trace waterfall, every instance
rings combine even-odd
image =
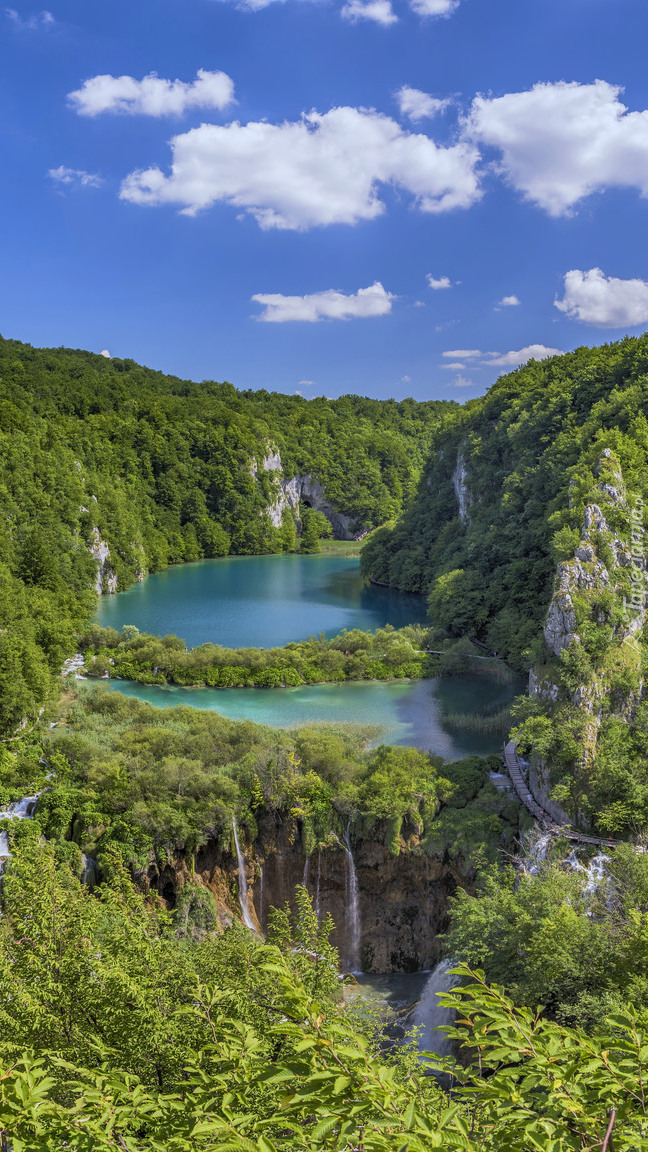
[[[0,818],[13,819],[30,819],[33,815],[40,792],[32,796],[25,797],[18,801],[10,804],[6,810],[0,814]]]
[[[522,867],[532,876],[538,875],[541,869],[541,864],[546,860],[552,841],[552,837],[551,833],[543,833],[534,837],[534,833],[532,832],[526,837],[525,852],[525,856],[522,861]]]
[[[86,886],[91,886],[95,883],[97,868],[96,861],[82,853],[82,883]]]
[[[572,871],[582,873],[586,880],[583,890],[584,898],[592,898],[604,885],[608,885],[610,879],[606,867],[611,858],[600,852],[590,860],[588,867],[583,866],[578,857],[576,848],[566,858],[564,862]]]
[[[7,859],[10,858],[11,854],[8,841],[8,833],[5,831],[0,831],[0,877],[4,869],[4,865]]]
[[[232,822],[234,841],[236,850],[238,867],[238,885],[240,905],[244,923],[251,931],[256,932],[256,927],[252,920],[249,910],[248,895],[248,888],[245,867],[245,860],[239,842],[236,821],[234,818]]]
[[[258,917],[260,926],[263,928],[264,904],[264,869],[261,864],[259,867],[259,906]]]
[[[37,793],[9,804],[7,808],[0,812],[0,819],[18,820],[29,819],[33,817],[38,799],[41,793]],[[3,872],[5,863],[11,856],[7,831],[0,831],[0,876]]]
[[[321,870],[321,850],[318,849],[318,860],[316,884],[315,903],[315,910],[318,922],[320,919],[320,892]]]
[[[354,972],[360,971],[360,956],[361,934],[360,905],[359,890],[355,865],[348,830],[345,835],[347,849],[347,923],[346,927],[347,945],[347,967]]]
[[[308,884],[310,869],[310,857],[307,857],[305,861],[302,880],[302,887],[307,888]]]
[[[421,998],[410,1014],[408,1024],[418,1026],[421,1030],[416,1041],[420,1052],[431,1051],[442,1057],[451,1054],[451,1041],[445,1033],[434,1030],[439,1027],[454,1025],[454,1010],[444,1008],[439,1002],[439,995],[448,992],[458,983],[459,977],[449,972],[454,966],[454,960],[443,960],[434,969],[424,987]]]
[[[599,852],[591,861],[587,870],[587,882],[584,889],[584,896],[589,897],[594,896],[598,890],[608,878],[606,867],[611,858]]]

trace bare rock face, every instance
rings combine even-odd
[[[270,908],[293,904],[296,885],[305,884],[321,917],[330,914],[337,926],[331,939],[339,951],[343,967],[358,967],[367,972],[410,972],[433,967],[441,956],[440,935],[448,929],[449,900],[459,886],[468,887],[459,866],[439,857],[426,857],[413,836],[399,856],[391,855],[383,844],[372,841],[361,842],[352,852],[357,881],[358,955],[352,963],[351,951],[354,927],[351,921],[350,854],[341,843],[305,858],[298,835],[294,837],[286,825],[266,826],[253,846],[243,846],[245,875],[250,897],[248,909],[261,934],[267,929]],[[202,883],[214,895],[221,930],[241,917],[236,855],[215,839],[197,854],[193,873],[183,857],[159,870],[150,868],[147,882],[173,907],[177,893],[187,881]]]
[[[465,523],[469,522],[469,508],[472,500],[467,481],[468,477],[464,452],[460,451],[457,458],[456,468],[452,478],[453,485],[458,504],[460,523]]]
[[[117,592],[117,576],[110,565],[110,550],[108,544],[101,539],[98,527],[93,527],[92,532],[92,543],[89,547],[90,552],[97,562],[97,574],[95,588],[98,594],[111,593]]]

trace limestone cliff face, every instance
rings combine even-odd
[[[453,474],[452,481],[455,494],[458,504],[459,518],[464,525],[470,521],[469,510],[472,499],[468,484],[468,476],[466,464],[465,452],[462,448],[458,454],[456,468]]]
[[[94,527],[91,534],[92,542],[89,546],[90,553],[97,562],[97,572],[95,588],[99,595],[116,592],[118,580],[116,574],[110,565],[110,550],[108,545],[100,536],[98,528]]]
[[[263,471],[273,474],[276,492],[274,499],[267,509],[267,513],[274,527],[280,528],[285,510],[291,511],[299,527],[299,507],[300,501],[325,515],[332,525],[334,538],[342,540],[353,540],[363,525],[357,526],[355,520],[334,508],[326,498],[323,488],[319,480],[310,474],[300,474],[290,477],[285,477],[280,453],[275,446],[268,444],[266,454],[260,466]],[[251,475],[256,479],[259,473],[257,461],[253,459],[250,466]]]
[[[593,501],[585,506],[580,542],[575,549],[574,558],[558,564],[554,593],[549,607],[544,633],[546,645],[553,657],[559,657],[566,649],[576,653],[584,641],[578,630],[593,625],[606,625],[611,629],[609,655],[622,649],[626,664],[640,664],[634,638],[646,623],[646,561],[641,510],[636,508],[626,489],[620,466],[607,448],[597,466],[598,481]],[[604,714],[632,719],[641,691],[641,682],[637,679],[637,687],[626,691],[623,699],[611,698],[607,669],[615,666],[608,656],[594,674],[567,694],[557,662],[530,671],[529,690],[549,711],[566,701],[577,708],[583,716],[582,750],[579,771],[586,774],[596,756],[598,736]],[[557,819],[565,821],[570,818],[551,798],[549,766],[538,756],[533,756],[530,771],[530,787],[538,802]],[[618,532],[621,522],[627,527]]]
[[[354,846],[353,857],[358,885],[360,930],[358,963],[364,972],[408,972],[433,967],[441,955],[440,935],[448,929],[449,900],[459,887],[469,886],[458,863],[438,857],[426,857],[413,835],[398,856],[391,855],[384,845],[370,840]],[[253,846],[244,847],[246,875],[250,896],[249,913],[262,932],[267,926],[269,909],[293,902],[295,887],[304,883],[321,915],[330,913],[337,927],[331,939],[338,948],[343,966],[352,967],[349,876],[349,853],[341,843],[305,858],[297,836],[293,838],[286,825],[266,823]],[[241,917],[235,853],[214,840],[196,857],[194,878],[211,890],[219,911],[219,921],[222,929]],[[159,872],[152,868],[148,881],[173,905],[177,889],[191,878],[187,861],[179,860]]]

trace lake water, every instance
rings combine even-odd
[[[396,627],[427,622],[425,598],[365,584],[360,575],[358,558],[298,555],[227,558],[178,566],[153,575],[124,593],[102,597],[97,618],[101,624],[119,629],[127,623],[154,634],[175,633],[192,647],[209,640],[230,647],[274,647],[322,632],[333,636],[345,628],[375,629],[389,623]],[[122,681],[102,681],[107,690],[117,690],[160,707],[183,705],[220,712],[233,720],[248,720],[275,727],[292,727],[315,723],[377,725],[376,739],[388,743],[418,746],[451,760],[500,750],[502,738],[451,731],[444,726],[442,712],[492,711],[505,707],[520,686],[502,685],[485,677],[473,676],[440,680],[327,684],[288,689],[216,689],[148,686]]]
[[[171,567],[116,595],[101,597],[97,620],[103,625],[120,629],[125,624],[135,624],[141,631],[159,635],[174,633],[193,647],[208,641],[230,647],[274,647],[324,632],[331,637],[345,628],[375,629],[389,622],[396,628],[412,623],[427,623],[425,598],[369,585],[361,578],[358,558],[326,555],[282,555],[222,558]]]
[[[511,700],[512,688],[482,677],[462,677],[441,680],[382,682],[352,682],[283,689],[221,689],[148,686],[126,681],[99,681],[101,685],[148,702],[158,707],[186,706],[217,711],[233,720],[249,720],[269,726],[290,728],[313,723],[354,724],[380,726],[374,742],[415,746],[431,751],[447,760],[457,760],[473,754],[484,755],[501,750],[502,738],[448,730],[444,727],[441,711],[441,699],[447,711],[465,710],[466,701],[476,710],[504,707]]]

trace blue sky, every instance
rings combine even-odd
[[[648,75],[645,64],[648,12],[645,0],[277,0],[237,4],[228,0],[54,0],[45,9],[17,0],[0,12],[0,133],[2,138],[0,324],[1,334],[36,344],[105,350],[189,378],[230,379],[236,386],[334,396],[350,391],[375,396],[466,399],[482,393],[497,376],[523,359],[641,332],[648,324]]]

